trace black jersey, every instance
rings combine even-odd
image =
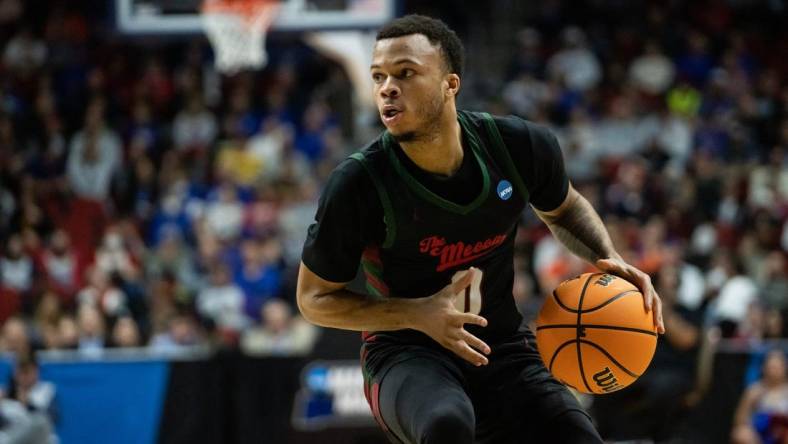
[[[335,282],[352,281],[360,262],[365,272],[368,292],[379,297],[424,297],[435,293],[448,284],[455,272],[474,266],[483,271],[481,315],[488,319],[488,327],[467,326],[470,332],[486,341],[496,341],[516,332],[521,320],[512,298],[514,237],[521,214],[529,200],[538,209],[550,210],[558,206],[566,196],[568,183],[558,145],[553,136],[543,128],[513,117],[495,118],[485,114],[459,111],[458,118],[462,128],[463,162],[458,172],[448,178],[437,177],[421,170],[407,158],[391,135],[387,132],[345,161],[333,172],[320,201],[315,223],[310,227],[303,254],[304,264],[322,278]],[[402,330],[384,335],[408,341],[430,340],[418,331]]]

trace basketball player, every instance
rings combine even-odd
[[[639,286],[660,333],[664,331],[658,298],[648,276],[620,259],[596,211],[569,184],[556,138],[544,128],[514,117],[496,117],[456,109],[455,98],[460,90],[464,51],[458,37],[441,21],[412,14],[392,21],[378,32],[371,69],[378,110],[387,131],[339,165],[332,174],[321,197],[315,223],[310,226],[300,268],[297,295],[300,310],[309,321],[325,327],[364,331],[362,353],[366,393],[375,418],[393,443],[465,444],[479,443],[602,443],[589,418],[566,388],[551,376],[539,358],[533,333],[523,326],[512,296],[513,274],[513,245],[516,227],[528,202],[556,236],[570,250],[606,272],[618,275]],[[479,316],[454,309],[454,296],[466,288],[476,273],[482,273],[482,309]],[[366,272],[368,296],[347,290],[361,263]],[[467,268],[463,278],[451,284],[452,275]]]

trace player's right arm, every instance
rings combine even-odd
[[[418,298],[390,298],[377,299],[347,290],[346,283],[337,283],[324,280],[312,271],[302,262],[300,266],[297,289],[297,301],[300,312],[309,321],[320,326],[359,331],[387,331],[405,329],[412,329],[420,331],[430,336],[440,344],[473,364],[482,365],[487,364],[487,358],[477,351],[490,352],[489,346],[465,330],[464,324],[486,325],[486,319],[471,313],[460,313],[453,305],[454,296],[470,285],[474,270],[430,297]]]
[[[454,296],[469,285],[475,271],[431,296],[420,298],[390,297],[380,299],[350,291],[347,286],[358,270],[362,251],[367,244],[380,242],[382,224],[382,211],[373,185],[363,169],[355,160],[347,160],[332,173],[321,197],[314,224],[309,228],[298,276],[297,295],[298,307],[305,319],[320,326],[359,331],[389,331],[409,328],[423,332],[440,344],[470,362],[478,365],[487,364],[487,359],[476,350],[489,353],[489,346],[463,329],[467,323],[485,326],[487,321],[480,316],[457,311],[453,304]]]

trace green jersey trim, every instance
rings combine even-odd
[[[524,200],[528,203],[529,197],[529,193],[507,149],[497,126],[491,115],[487,113],[481,113],[484,123],[493,141],[492,145],[497,153],[499,158],[503,161],[504,165],[502,165],[511,176],[515,186],[519,191]]]
[[[392,204],[388,194],[378,175],[372,169],[368,163],[365,156],[362,152],[357,152],[350,155],[349,157],[359,162],[364,168],[373,182],[381,202],[384,212],[384,222],[386,229],[386,235],[382,247],[387,248],[392,246],[396,237],[397,230],[395,217]]]
[[[466,205],[460,205],[450,201],[432,192],[413,177],[401,163],[394,150],[393,144],[394,142],[393,137],[387,130],[382,137],[384,148],[388,153],[389,158],[395,170],[405,181],[408,186],[421,198],[446,210],[463,215],[467,214],[478,208],[488,198],[490,185],[490,181],[489,172],[481,154],[481,147],[480,140],[477,135],[466,121],[464,116],[458,112],[458,119],[467,138],[475,159],[481,170],[483,180],[481,192],[473,201]]]

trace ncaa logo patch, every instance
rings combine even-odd
[[[511,197],[513,193],[513,189],[512,185],[509,181],[505,180],[501,180],[497,187],[497,193],[499,197],[503,200],[507,200]]]

